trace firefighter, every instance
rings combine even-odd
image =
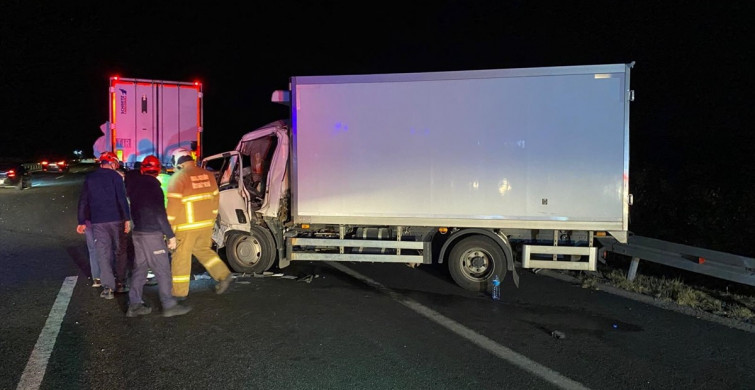
[[[213,227],[218,213],[219,192],[216,181],[212,173],[196,165],[190,152],[182,147],[172,152],[171,161],[175,170],[168,183],[167,200],[167,215],[177,240],[177,247],[172,257],[173,295],[182,299],[188,296],[191,276],[191,268],[192,254],[196,257],[212,278],[219,282],[215,287],[216,293],[222,295],[233,281],[233,276],[227,266],[211,248]]]

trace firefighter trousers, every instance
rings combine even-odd
[[[189,292],[189,285],[191,278],[191,270],[192,254],[200,263],[205,268],[212,278],[218,281],[222,280],[229,276],[231,272],[225,264],[211,247],[212,243],[212,227],[199,229],[178,231],[176,233],[177,247],[172,256],[172,294],[176,297],[186,297]]]

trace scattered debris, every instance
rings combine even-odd
[[[252,275],[256,278],[275,277],[282,277],[285,275],[282,273],[274,273],[270,271],[264,271],[264,272],[260,274],[259,273],[255,273]]]
[[[563,339],[566,337],[564,333],[560,331],[556,330],[555,330],[551,332],[551,336],[557,339]]]
[[[314,275],[310,275],[312,274],[305,276],[298,279],[296,280],[299,282],[301,282],[312,283],[310,282],[314,279]]]

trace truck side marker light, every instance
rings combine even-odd
[[[442,234],[446,234],[448,232],[448,228],[446,227],[442,227],[438,228],[438,231]]]
[[[304,229],[309,229],[310,227],[310,225],[308,224],[303,224],[300,226]]]

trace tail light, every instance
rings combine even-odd
[[[64,161],[59,161],[57,164],[60,166],[65,166],[66,162]]]
[[[7,172],[7,177],[9,178],[13,178],[17,175],[16,174],[15,170],[12,169]]]
[[[48,161],[43,161],[40,163],[44,166],[48,165]]]

